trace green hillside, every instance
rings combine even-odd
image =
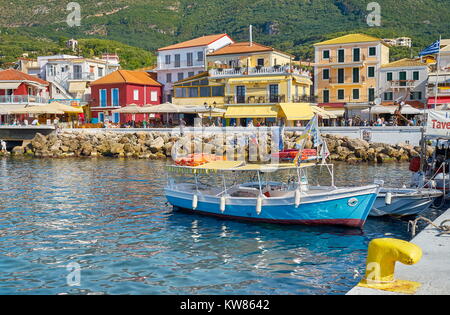
[[[57,1],[17,0],[0,0],[0,30],[4,33],[22,34],[29,37],[48,38],[57,44],[60,37],[95,38],[112,40],[152,51],[159,47],[206,34],[227,32],[236,40],[246,40],[248,36],[248,27],[250,23],[255,27],[254,40],[290,52],[303,59],[312,58],[312,43],[350,32],[362,32],[383,37],[411,36],[414,41],[413,54],[437,39],[440,34],[444,37],[450,37],[450,8],[448,0],[376,0],[381,6],[382,23],[381,27],[370,28],[366,23],[367,5],[371,0],[234,0],[121,0],[98,2],[78,0],[81,6],[81,26],[71,28],[65,22],[67,16],[70,12],[65,10],[67,3]],[[399,48],[394,50],[394,56],[402,57],[410,56],[411,51]],[[130,63],[130,67],[135,66],[137,59]],[[6,55],[1,50],[0,55]]]

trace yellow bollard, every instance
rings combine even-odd
[[[357,286],[381,290],[410,294],[414,294],[420,286],[420,283],[403,280],[396,280],[394,276],[396,262],[400,262],[407,265],[413,265],[419,262],[422,257],[422,252],[421,248],[414,244],[402,240],[385,238],[386,239],[375,239],[370,242],[369,246],[365,278]]]

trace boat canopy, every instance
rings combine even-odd
[[[246,164],[242,161],[214,161],[198,166],[194,167],[184,166],[167,166],[167,169],[172,172],[189,173],[199,174],[200,173],[220,172],[247,171],[269,172],[273,172],[279,170],[285,170],[294,169],[298,168],[296,164],[292,163],[270,164]],[[317,165],[314,163],[304,163],[299,166],[302,168],[311,167]]]

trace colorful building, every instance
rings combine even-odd
[[[362,116],[361,111],[369,106],[380,94],[378,83],[380,70],[381,66],[389,63],[389,46],[381,39],[362,34],[352,34],[340,37],[315,44],[315,72],[314,76],[315,88],[315,93],[318,97],[320,105],[326,109],[331,110],[338,114],[342,115],[345,111],[348,117],[357,116]]]
[[[92,96],[92,100],[90,106],[92,123],[102,122],[108,120],[114,123],[124,123],[131,120],[131,115],[114,113],[111,112],[115,110],[133,104],[140,106],[149,105],[157,105],[162,103],[162,84],[153,79],[150,74],[144,71],[140,71],[118,70],[100,79],[95,81],[91,84]],[[140,121],[144,118],[143,115],[136,115],[135,120]]]
[[[312,83],[310,73],[306,70],[295,67],[292,63],[293,56],[256,43],[235,43],[211,53],[207,57],[210,70],[198,75],[175,83],[175,96],[173,102],[180,105],[190,106],[211,106],[226,109],[224,117],[229,125],[246,125],[251,121],[256,125],[262,123],[267,125],[276,124],[279,119],[284,119],[289,126],[300,120],[309,120],[313,114],[309,104],[313,101],[310,95]]]
[[[438,58],[437,54],[434,56],[426,56],[422,58],[426,60],[430,63],[432,70],[429,75],[428,82],[428,103],[429,107],[441,107],[450,108],[450,39],[441,39],[441,46],[439,62],[439,72],[437,66],[437,62]]]
[[[232,44],[233,40],[226,34],[220,34],[216,35],[210,35],[197,38],[187,41],[161,48],[157,50],[157,68],[149,71],[158,73],[158,81],[164,85],[164,101],[171,102],[174,94],[173,87],[173,83],[198,74],[207,70],[207,66],[205,60],[206,55],[228,45]]]
[[[0,71],[0,117],[9,113],[9,111],[23,108],[29,106],[36,106],[48,104],[49,98],[49,83],[34,76],[29,75],[17,70],[11,69]],[[3,117],[2,121],[4,122],[4,116]]]
[[[417,108],[423,109],[426,105],[427,101],[427,89],[429,70],[428,65],[419,61],[412,59],[402,59],[391,63],[383,65],[380,70],[380,81],[379,79],[380,94],[384,105],[394,105],[394,103],[404,102]]]

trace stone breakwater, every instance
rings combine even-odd
[[[39,134],[30,142],[22,146],[14,148],[10,154],[15,155],[24,155],[41,158],[94,157],[113,157],[151,159],[164,159],[171,158],[174,151],[183,154],[201,151],[221,155],[240,152],[248,157],[249,152],[249,135],[241,134],[237,135],[246,137],[247,141],[234,141],[234,135],[223,134],[187,135],[183,136],[162,132],[146,132],[128,133],[110,132],[88,133],[70,131],[46,136]],[[323,135],[331,154],[330,159],[334,161],[340,161],[352,163],[367,162],[383,163],[392,162],[408,162],[412,157],[419,156],[420,148],[405,144],[400,144],[395,146],[379,143],[370,143],[366,141],[344,137],[328,135]],[[302,133],[296,132],[286,132],[284,139],[286,149],[293,149]],[[270,153],[271,141],[269,134],[265,141],[256,142],[260,152]],[[185,144],[182,148],[173,150],[175,144]],[[311,148],[314,144],[308,140],[305,148]],[[427,154],[432,155],[433,147],[427,147]]]

